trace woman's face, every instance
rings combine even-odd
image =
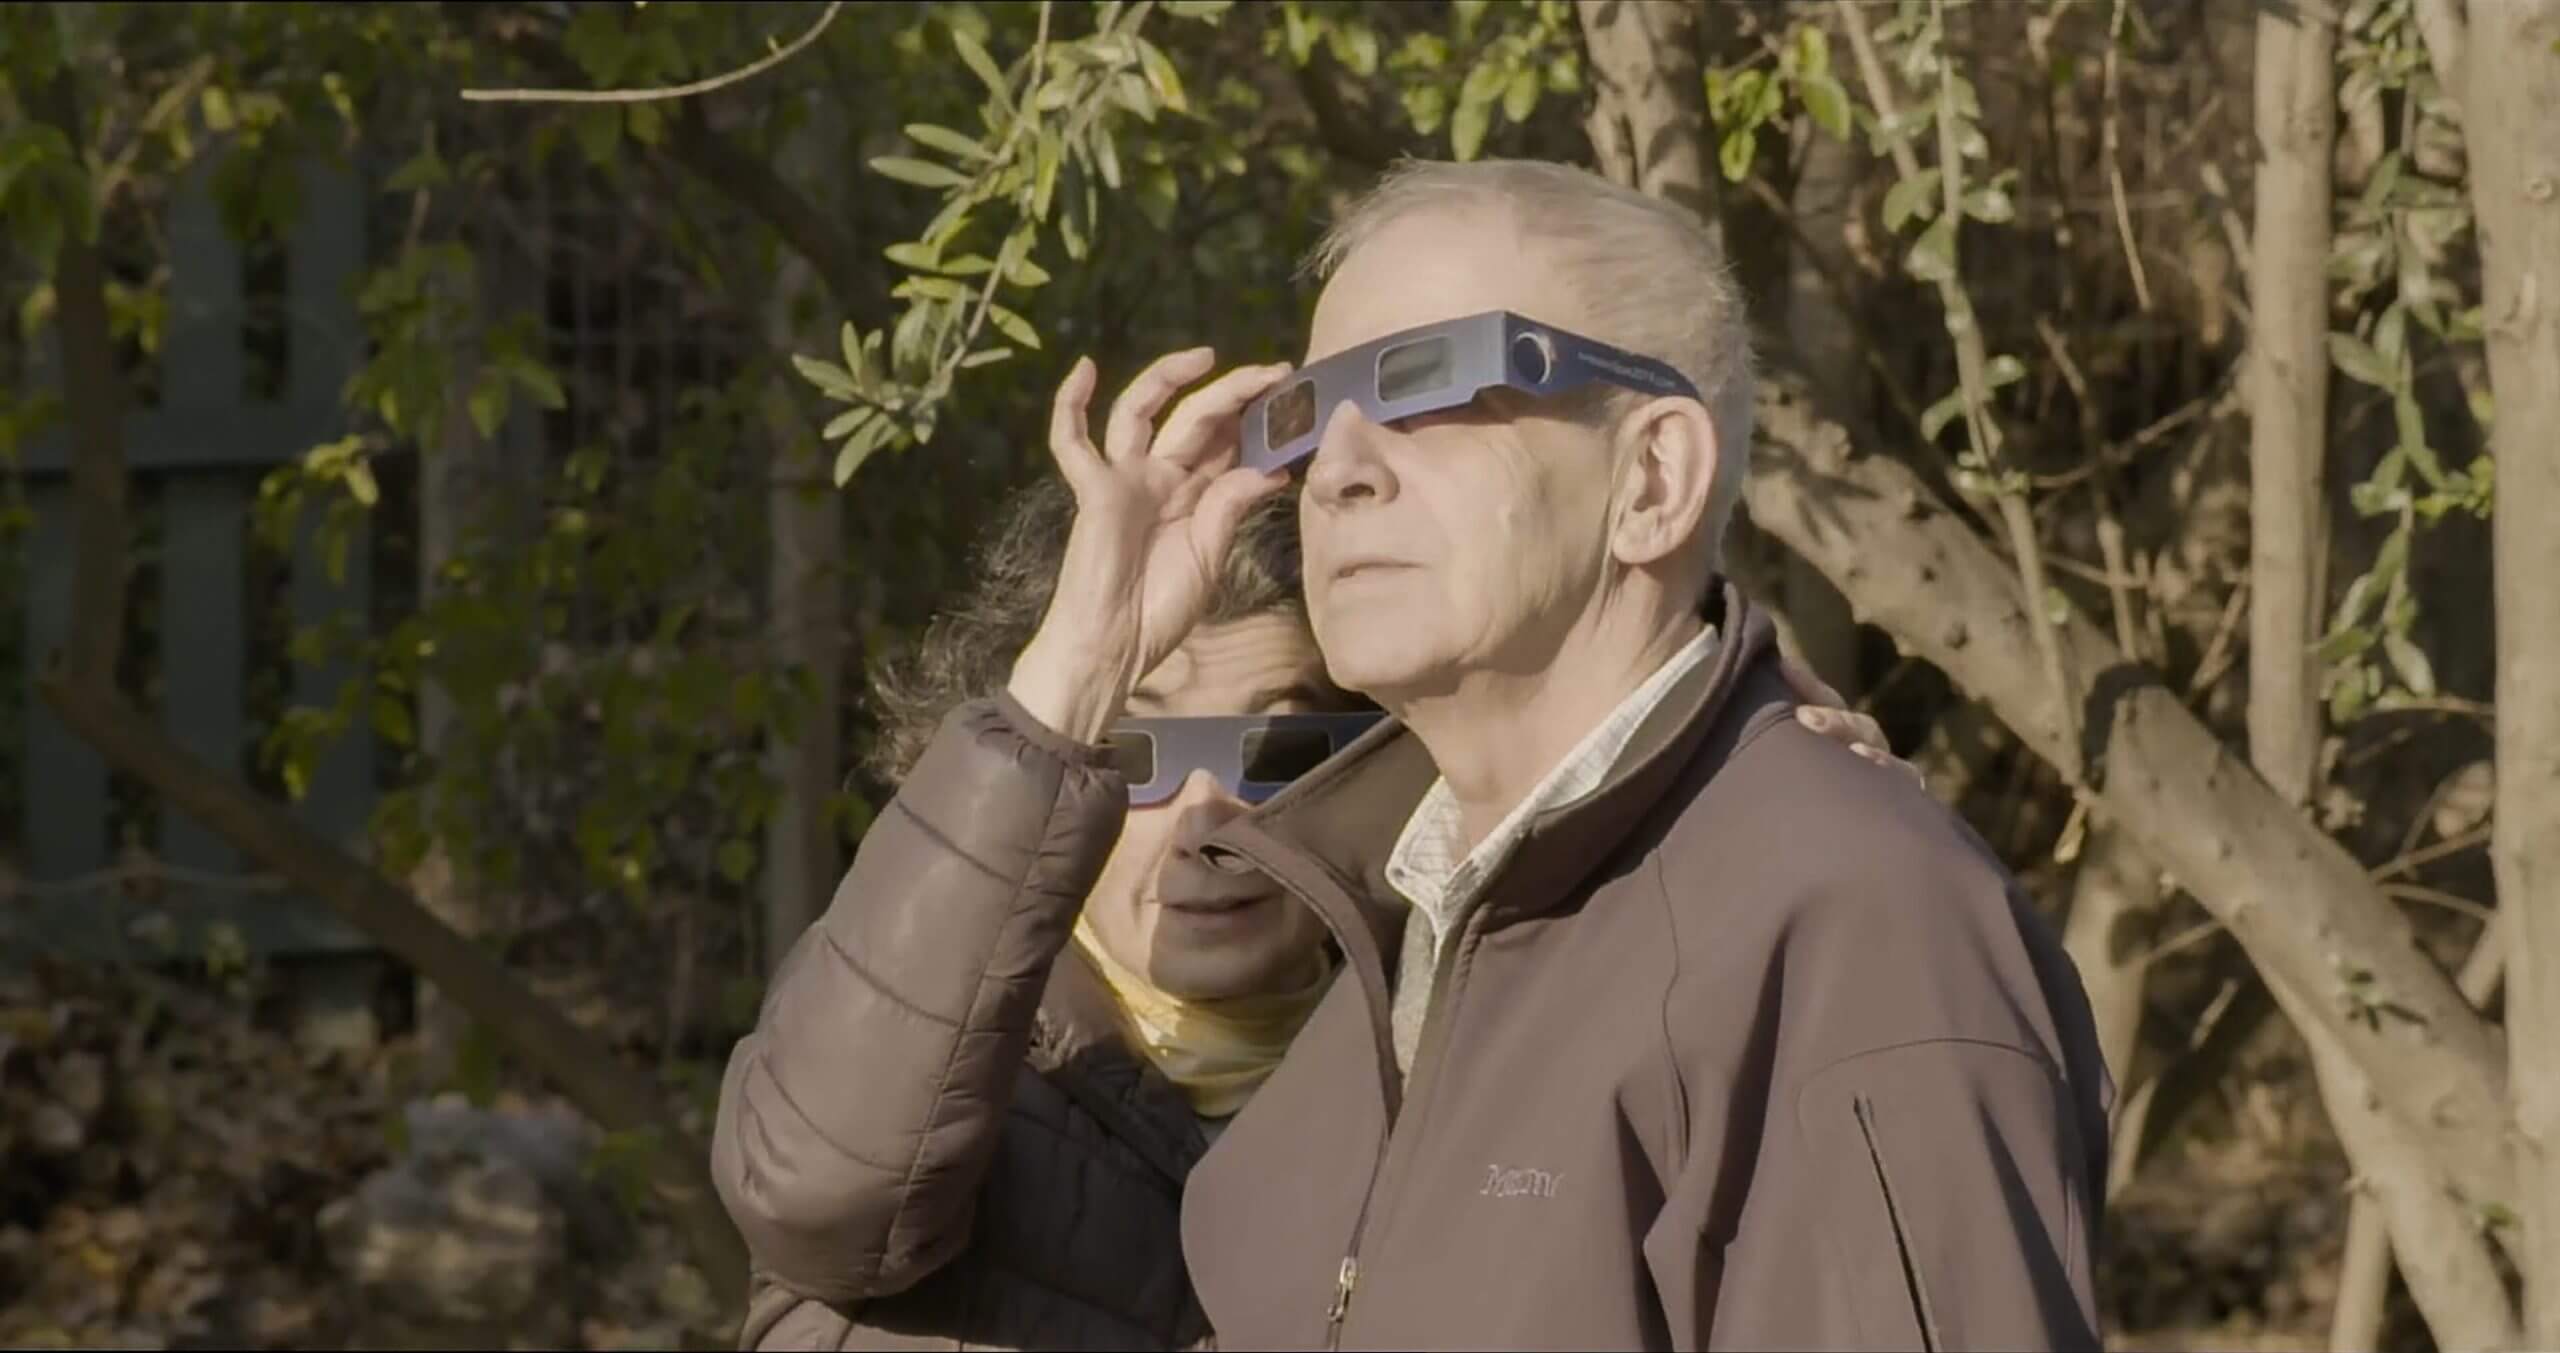
[[[1175,795],[1159,803],[1132,809],[1084,909],[1096,939],[1120,962],[1171,995],[1193,999],[1216,999],[1296,989],[1308,981],[1328,932],[1312,912],[1260,874],[1236,875],[1213,870],[1198,854],[1201,842],[1248,807],[1204,772],[1194,772]],[[1126,712],[1137,717],[1226,716],[1313,712],[1341,707],[1341,698],[1325,680],[1323,660],[1303,619],[1283,612],[1201,627],[1135,689]]]

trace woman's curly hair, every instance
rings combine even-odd
[[[885,785],[900,783],[950,711],[967,700],[992,695],[1008,681],[1014,659],[1034,635],[1049,606],[1076,509],[1063,480],[1045,476],[1018,492],[979,547],[972,583],[957,605],[937,615],[915,643],[874,666],[871,683],[881,728],[865,759],[865,768]],[[1241,525],[1203,623],[1224,623],[1270,612],[1304,614],[1295,492],[1283,492],[1256,503]]]

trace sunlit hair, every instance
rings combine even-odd
[[[1306,263],[1309,273],[1327,279],[1351,253],[1392,224],[1418,212],[1505,215],[1526,245],[1572,279],[1581,313],[1543,318],[1592,338],[1665,361],[1687,376],[1701,393],[1717,437],[1718,469],[1702,526],[1712,557],[1720,558],[1722,538],[1744,488],[1754,420],[1754,376],[1744,299],[1718,244],[1692,212],[1577,167],[1550,162],[1494,159],[1466,163],[1406,159],[1344,208]],[[1610,418],[1642,397],[1618,391],[1591,406]]]
[[[1063,481],[1051,475],[1020,490],[980,545],[968,589],[955,605],[939,613],[915,644],[876,665],[871,688],[882,729],[865,759],[866,769],[890,786],[903,779],[949,712],[967,700],[993,695],[1006,684],[1016,657],[1037,631],[1052,597],[1076,507]],[[1221,624],[1269,613],[1303,616],[1296,495],[1282,492],[1257,503],[1240,526],[1203,623]]]

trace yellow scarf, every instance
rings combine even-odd
[[[1214,1000],[1190,1000],[1167,993],[1112,958],[1080,915],[1073,936],[1115,996],[1126,1027],[1142,1053],[1185,1094],[1195,1111],[1206,1118],[1223,1118],[1237,1112],[1276,1066],[1333,978],[1333,962],[1327,954],[1317,977],[1300,991]]]

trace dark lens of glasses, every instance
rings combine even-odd
[[[1377,397],[1381,403],[1391,403],[1442,388],[1449,383],[1453,357],[1452,344],[1445,337],[1425,339],[1386,350],[1378,359]]]
[[[1243,779],[1250,782],[1277,784],[1290,782],[1321,764],[1334,751],[1331,737],[1321,729],[1270,728],[1246,733],[1243,743]]]
[[[1265,407],[1265,439],[1268,446],[1278,449],[1314,431],[1316,392],[1312,381],[1302,381],[1273,396]]]
[[[1156,775],[1155,739],[1147,733],[1131,731],[1115,731],[1110,735],[1109,746],[1115,765],[1131,787],[1143,786],[1153,781]]]

